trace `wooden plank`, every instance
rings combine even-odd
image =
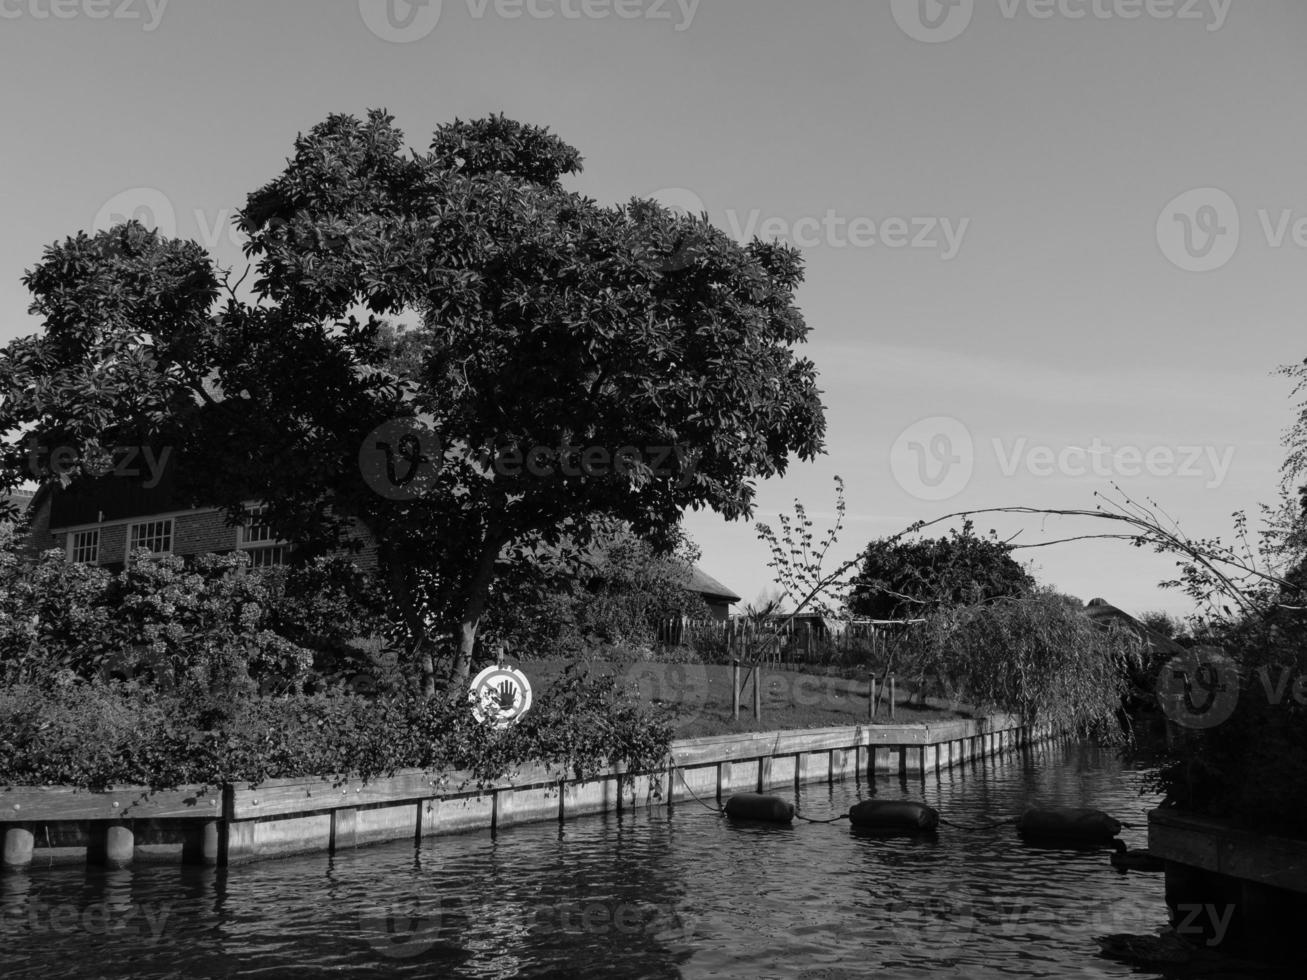
[[[1149,850],[1157,856],[1169,861],[1251,882],[1299,892],[1307,892],[1307,842],[1256,834],[1231,827],[1223,821],[1160,809],[1149,812]]]
[[[221,790],[213,787],[190,786],[174,790],[152,792],[145,787],[130,787],[100,792],[60,787],[16,787],[0,790],[0,823],[46,821],[173,818],[194,818],[212,819],[221,813]]]

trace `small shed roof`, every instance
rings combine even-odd
[[[1094,598],[1085,606],[1085,615],[1098,624],[1106,626],[1113,622],[1119,623],[1134,633],[1149,646],[1151,652],[1175,654],[1185,652],[1183,647],[1174,641],[1150,629],[1137,619],[1101,598]]]
[[[741,598],[717,580],[696,566],[686,566],[686,573],[684,583],[686,589],[703,595],[726,600],[728,602],[738,602]]]

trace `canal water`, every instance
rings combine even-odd
[[[1019,842],[1011,825],[968,831],[945,826],[933,840],[879,839],[855,836],[847,824],[734,825],[692,800],[673,808],[511,828],[493,838],[487,833],[367,847],[331,859],[323,855],[269,861],[226,870],[141,865],[119,872],[59,866],[0,876],[0,977],[313,977],[795,977],[819,980],[871,977],[1148,977],[1099,956],[1096,935],[1153,932],[1165,924],[1162,875],[1118,873],[1103,852],[1033,850]],[[951,822],[979,825],[1013,816],[1030,804],[1094,806],[1129,824],[1122,836],[1131,847],[1145,847],[1148,797],[1139,795],[1140,775],[1094,747],[1065,741],[915,779],[886,778],[802,787],[800,811],[813,818],[836,816],[864,797],[923,799]]]

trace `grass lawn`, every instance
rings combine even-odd
[[[593,673],[617,674],[648,703],[666,705],[674,711],[677,736],[681,738],[739,732],[845,726],[869,722],[868,678],[854,678],[818,672],[819,668],[799,670],[767,668],[762,675],[762,719],[753,714],[753,682],[750,678],[741,696],[740,721],[731,719],[731,666],[714,664],[675,664],[641,661],[630,663],[590,661],[587,668]],[[893,723],[883,693],[875,723],[888,724],[920,723],[973,717],[968,705],[960,705],[955,712],[944,699],[928,698],[922,707],[913,693],[898,685]],[[521,664],[538,696],[564,671],[568,660],[530,660]]]

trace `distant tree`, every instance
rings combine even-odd
[[[872,541],[862,553],[860,567],[853,581],[849,605],[854,613],[878,619],[917,618],[942,606],[975,604],[1003,597],[1019,597],[1029,593],[1036,583],[1026,570],[1011,557],[1012,547],[992,534],[983,538],[974,534],[974,525],[968,520],[946,538],[908,540],[900,536]]]
[[[1164,638],[1169,639],[1178,639],[1187,635],[1187,628],[1184,622],[1178,617],[1161,610],[1151,610],[1140,614],[1137,618],[1146,628]]]
[[[659,625],[672,617],[707,618],[710,612],[700,594],[687,590],[688,573],[700,555],[688,538],[679,537],[671,553],[663,553],[622,524],[614,522],[599,530],[584,553],[578,555],[571,549],[546,549],[522,562],[496,584],[483,629],[488,640],[506,643],[511,649],[541,655],[577,653],[603,646],[647,646],[655,642]]]
[[[1038,721],[1111,739],[1121,734],[1115,723],[1126,691],[1128,674],[1140,666],[1140,653],[1134,636],[1116,624],[1104,630],[1087,617],[1076,603],[1049,589],[1033,588],[1016,597],[1001,596],[963,604],[938,604],[927,610],[922,623],[907,631],[898,648],[905,669],[922,676],[932,673],[950,679],[954,700],[966,700],[981,709],[1016,713],[1028,724]]]
[[[441,126],[426,153],[409,151],[389,115],[375,110],[364,120],[335,114],[300,138],[283,173],[250,195],[239,220],[257,273],[254,302],[244,302],[197,244],[160,238],[134,222],[53,245],[25,279],[45,333],[13,342],[0,355],[0,492],[28,476],[29,448],[73,447],[73,478],[101,463],[115,443],[161,442],[176,447],[185,492],[238,518],[250,498],[267,502],[266,522],[309,554],[359,544],[359,525],[377,542],[380,572],[408,661],[431,693],[443,659],[448,690],[462,689],[496,576],[542,544],[587,547],[597,519],[619,518],[656,546],[668,548],[685,508],[708,507],[733,520],[751,515],[757,479],[783,474],[792,455],[807,460],[821,451],[825,423],[813,363],[794,354],[809,332],[794,301],[803,274],[797,250],[757,240],[742,246],[701,218],[682,218],[647,199],[607,208],[561,185],[581,169],[581,155],[548,131],[499,116]],[[39,480],[55,480],[46,457],[37,452]],[[406,316],[420,321],[410,335],[393,324]],[[606,465],[582,454],[587,446],[607,453]],[[535,448],[558,447],[546,467]]]

